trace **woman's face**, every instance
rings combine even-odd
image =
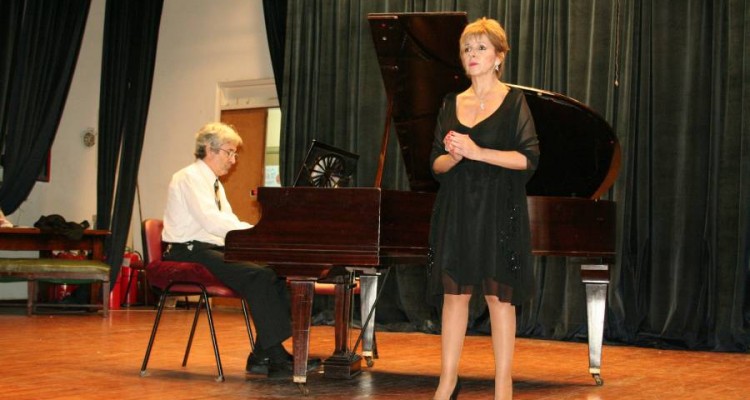
[[[501,63],[503,54],[498,54],[495,48],[490,41],[487,35],[483,34],[478,36],[470,36],[461,46],[461,57],[464,69],[469,77],[477,76],[489,73],[494,73],[495,65]]]

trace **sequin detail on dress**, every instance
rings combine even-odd
[[[520,270],[520,258],[518,253],[515,249],[516,247],[511,241],[519,236],[520,232],[520,222],[521,218],[520,213],[520,207],[514,202],[512,198],[508,198],[506,208],[507,206],[507,229],[502,229],[499,236],[500,240],[501,248],[504,252],[505,260],[509,270],[515,274]]]

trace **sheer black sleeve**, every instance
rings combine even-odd
[[[527,170],[534,170],[537,168],[540,154],[539,145],[539,141],[537,136],[533,117],[523,94],[520,97],[517,131],[516,135],[518,146],[517,150],[527,158]]]

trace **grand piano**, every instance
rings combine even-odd
[[[324,362],[325,376],[349,379],[360,371],[361,357],[349,348],[348,325],[351,302],[351,271],[359,269],[380,271],[395,265],[425,265],[428,261],[428,237],[431,209],[438,186],[430,172],[429,157],[437,113],[445,93],[465,90],[469,85],[459,61],[458,39],[467,22],[466,13],[416,13],[370,14],[368,18],[387,96],[388,107],[376,180],[374,187],[332,188],[284,187],[280,188],[262,187],[256,192],[263,213],[255,228],[228,232],[225,259],[232,261],[246,260],[266,263],[289,280],[292,299],[294,370],[293,380],[305,391],[311,312],[315,281],[330,280],[336,283],[336,333],[334,353]],[[589,370],[597,384],[601,385],[600,368],[606,294],[609,278],[609,267],[615,258],[615,203],[599,199],[612,185],[618,173],[620,155],[619,144],[609,125],[596,113],[581,103],[562,95],[536,89],[516,86],[523,91],[534,118],[540,141],[541,157],[537,172],[527,185],[533,251],[535,255],[576,257],[586,291],[589,347]],[[380,186],[392,120],[410,184],[410,191],[384,190]],[[365,285],[361,296],[373,299],[371,292],[376,285]]]

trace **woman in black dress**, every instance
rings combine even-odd
[[[521,90],[507,86],[500,81],[504,61],[509,48],[505,32],[497,21],[483,18],[467,25],[460,39],[460,52],[463,66],[472,84],[465,92],[446,95],[438,118],[431,158],[433,172],[440,185],[432,217],[431,246],[433,251],[432,282],[431,290],[434,295],[443,295],[441,375],[434,399],[456,398],[460,389],[458,367],[468,321],[469,301],[473,292],[483,292],[490,313],[493,350],[495,362],[495,399],[512,399],[512,380],[511,373],[516,327],[515,306],[528,299],[532,291],[530,232],[525,187],[539,160],[539,149],[533,119]]]

